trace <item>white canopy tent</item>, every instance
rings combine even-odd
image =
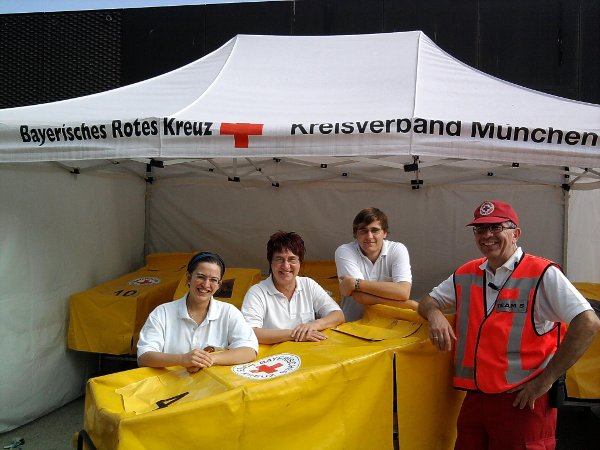
[[[499,80],[468,67],[440,50],[421,32],[372,35],[313,37],[237,36],[212,54],[170,73],[120,89],[66,101],[0,111],[0,207],[3,231],[0,235],[2,353],[7,360],[0,371],[2,399],[0,431],[8,430],[51,410],[79,394],[87,373],[80,357],[65,350],[68,296],[142,265],[143,252],[211,250],[221,253],[229,265],[266,268],[264,248],[269,235],[277,229],[293,229],[305,237],[309,259],[331,259],[336,246],[351,239],[351,220],[359,209],[371,205],[380,207],[390,216],[391,238],[405,242],[411,254],[414,298],[450,274],[457,264],[477,255],[465,225],[477,204],[486,197],[511,201],[522,216],[524,250],[554,259],[565,266],[572,280],[600,282],[599,244],[588,238],[599,231],[600,197],[600,107],[546,95]]]
[[[523,89],[478,72],[447,55],[420,32],[386,34],[320,37],[238,36],[213,53],[178,70],[144,82],[92,96],[43,105],[5,110],[1,116],[0,162],[146,157],[168,158],[410,155],[597,168],[599,154],[600,108]]]

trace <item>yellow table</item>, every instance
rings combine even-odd
[[[150,312],[161,303],[172,300],[176,288],[185,272],[187,263],[192,253],[163,253],[147,255],[146,265],[138,270],[71,296],[68,338],[68,347],[73,350],[120,355],[135,353],[139,332]]]
[[[599,333],[588,349],[576,363],[567,371],[566,378],[567,396],[572,399],[593,400],[600,401],[600,335]],[[595,306],[597,311],[600,310],[600,284],[596,283],[574,283],[575,286],[590,303]]]
[[[126,450],[177,448],[263,449],[393,449],[393,394],[395,382],[397,391],[397,412],[400,447],[404,450],[430,448],[452,448],[455,437],[455,424],[462,395],[450,388],[450,354],[438,353],[428,341],[427,326],[415,312],[383,306],[373,306],[362,321],[339,326],[339,331],[327,330],[328,339],[317,343],[287,342],[270,346],[261,346],[259,360],[251,364],[229,367],[213,367],[191,375],[180,367],[161,369],[142,368],[91,379],[87,386],[84,427],[97,448]],[[265,377],[260,380],[239,375]]]

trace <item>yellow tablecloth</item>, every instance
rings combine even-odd
[[[190,375],[180,367],[161,369],[142,368],[91,379],[87,387],[84,427],[98,448],[127,450],[177,448],[262,449],[389,449],[393,448],[393,385],[398,386],[397,415],[401,449],[451,448],[454,441],[456,416],[462,396],[449,387],[451,361],[449,355],[437,352],[428,341],[427,326],[415,312],[382,306],[370,307],[359,327],[347,323],[339,327],[343,332],[327,330],[328,339],[317,343],[285,343],[260,347],[259,360],[254,366],[214,367]],[[285,366],[275,360],[285,358],[299,358],[299,367],[294,371],[270,379],[250,379],[239,375],[233,370],[267,373],[276,372]]]
[[[567,395],[571,398],[600,401],[600,334],[598,334],[592,344],[580,359],[567,371],[566,378]],[[574,283],[575,286],[597,309],[600,308],[600,284],[596,283]]]
[[[135,353],[139,332],[150,312],[158,305],[170,300],[184,273],[191,253],[165,253],[147,255],[146,265],[138,270],[71,296],[68,338],[68,347],[73,350],[120,355]]]

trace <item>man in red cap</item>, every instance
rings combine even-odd
[[[454,350],[454,387],[468,391],[457,422],[458,434],[455,449],[555,449],[556,409],[549,405],[549,389],[588,348],[600,328],[600,321],[585,298],[577,291],[554,262],[525,253],[517,244],[521,234],[518,216],[510,204],[498,201],[485,201],[474,211],[474,219],[466,226],[472,226],[476,245],[484,257],[465,264],[420,300],[418,312],[429,321],[430,341],[441,351]],[[456,331],[449,323],[441,310],[456,308]],[[569,324],[566,335],[562,324]]]

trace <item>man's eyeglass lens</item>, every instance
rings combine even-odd
[[[383,230],[380,228],[372,227],[374,228],[361,228],[357,231],[361,235],[365,235],[369,233],[369,232],[373,235],[377,235],[381,233]]]
[[[515,227],[511,226],[504,226],[500,224],[493,224],[495,225],[481,226],[474,226],[472,231],[476,234],[484,234],[488,232],[489,231],[493,234],[497,234],[507,229],[515,229]]]

